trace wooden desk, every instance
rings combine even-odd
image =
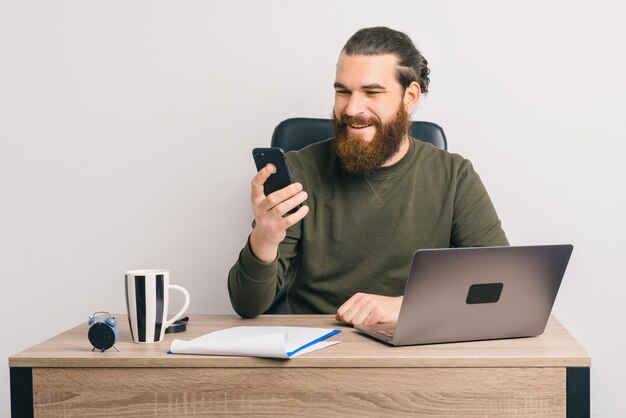
[[[351,328],[338,324],[331,315],[263,316],[248,321],[229,315],[192,316],[187,332],[175,336],[182,339],[190,339],[218,329],[243,325],[285,325],[341,328],[343,332],[331,338],[342,343],[289,360],[165,354],[174,336],[167,334],[164,342],[156,344],[135,344],[131,343],[126,316],[119,316],[120,330],[119,353],[113,349],[103,353],[91,351],[85,323],[9,358],[13,416],[73,416],[106,417],[129,416],[285,415],[290,416],[403,416],[444,415],[467,416],[589,416],[589,379],[590,357],[556,319],[551,318],[544,334],[534,338],[404,347],[391,347],[357,333]]]

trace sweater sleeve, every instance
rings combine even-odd
[[[270,307],[277,293],[282,287],[285,280],[285,275],[291,263],[296,257],[301,228],[299,222],[287,230],[287,236],[279,246],[277,258],[271,263],[264,263],[255,256],[251,248],[249,238],[246,245],[240,253],[237,261],[230,271],[228,279],[228,289],[231,303],[235,311],[243,318],[251,318],[263,313]]]
[[[454,202],[451,242],[451,247],[509,246],[509,244],[491,200],[479,176],[473,168],[472,164],[468,160],[464,160],[461,164],[458,174],[457,185]]]
[[[249,237],[246,245],[240,253],[237,261],[230,271],[228,278],[228,288],[231,304],[238,315],[244,318],[252,318],[267,311],[275,299],[277,294],[283,287],[287,273],[293,271],[296,265],[302,230],[302,220],[286,230],[286,236],[279,246],[277,257],[272,263],[264,263],[256,257],[251,248]],[[296,180],[305,184],[301,175],[301,166],[294,157],[295,152],[289,152],[287,156],[292,172]]]

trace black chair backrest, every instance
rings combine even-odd
[[[333,136],[332,127],[331,119],[302,118],[291,118],[283,121],[277,125],[273,133],[271,143],[271,147],[280,147],[286,152],[293,150],[298,150],[310,144],[318,142],[329,138]],[[422,121],[413,121],[411,128],[411,136],[422,141],[430,143],[436,147],[442,149],[447,150],[447,140],[443,129],[438,125],[434,123]]]

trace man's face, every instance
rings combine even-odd
[[[348,55],[342,54],[338,62],[335,83],[335,96],[334,115],[336,120],[340,120],[342,115],[363,120],[375,119],[382,125],[392,120],[397,112],[404,95],[404,90],[396,78],[397,57],[392,54],[368,56],[360,55]],[[359,136],[364,142],[371,142],[376,132],[376,127],[370,123],[365,124],[353,122],[347,127],[349,136]]]
[[[369,56],[355,55],[357,56],[342,55],[339,60],[335,85],[336,94],[335,99],[333,128],[337,144],[337,152],[346,170],[352,174],[370,174],[396,154],[407,135],[410,124],[409,116],[403,102],[404,90],[396,79],[396,57],[392,55]]]

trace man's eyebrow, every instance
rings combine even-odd
[[[386,87],[383,86],[377,83],[373,83],[373,84],[364,85],[360,88],[367,90],[386,90]],[[334,84],[334,88],[339,89],[347,89],[342,83],[336,82]]]
[[[383,86],[377,83],[373,83],[375,84],[370,84],[362,86],[363,89],[372,90],[374,89],[379,90],[383,90],[387,89]]]

